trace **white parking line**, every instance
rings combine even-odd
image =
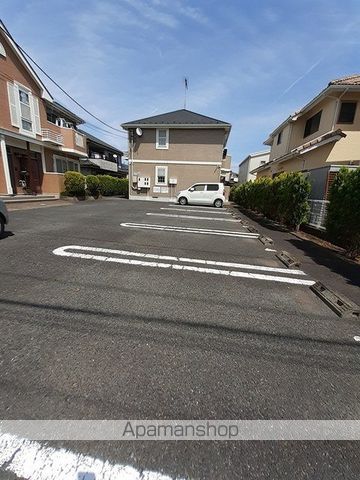
[[[55,448],[46,446],[36,441],[31,441],[8,433],[0,434],[0,465],[6,465],[6,471],[11,472],[20,478],[24,478],[34,480],[83,480],[88,479],[105,480],[171,480],[171,477],[155,471],[140,471],[129,465],[119,464],[113,463],[89,456],[72,452],[63,448]]]
[[[159,216],[177,218],[193,219],[208,220],[214,220],[219,221],[230,222],[239,223],[238,220],[220,218],[212,217],[204,217],[185,215],[181,215],[173,214],[175,215],[170,214],[158,213],[146,213],[146,215],[153,216]]]
[[[186,212],[192,212],[205,213],[206,211],[198,209],[190,208],[189,208],[184,212],[184,209],[182,208],[172,208],[163,207],[159,208],[162,210],[175,211],[180,211],[184,213]],[[231,213],[226,211],[223,211],[215,210],[210,213],[212,214],[218,214],[227,215],[231,215]]]
[[[234,277],[247,278],[268,281],[302,285],[313,285],[315,281],[273,275],[269,275],[230,270],[226,270],[211,268],[186,265],[181,265],[181,262],[192,263],[199,263],[206,265],[226,266],[232,268],[242,268],[246,269],[247,265],[229,263],[225,262],[205,261],[201,259],[192,259],[179,257],[163,256],[152,254],[146,254],[138,252],[133,252],[93,247],[71,245],[57,248],[53,252],[55,255],[100,261],[147,267],[188,271]],[[173,263],[150,262],[125,258],[72,252],[67,250],[76,250],[82,252],[92,252],[106,254],[140,257],[146,259],[169,260]],[[279,269],[275,272],[283,274],[282,270],[289,274],[289,269]],[[268,271],[273,271],[273,267],[262,267]],[[304,272],[296,270],[296,274],[304,275]],[[254,266],[255,269],[260,266]]]
[[[129,228],[143,229],[163,231],[176,232],[185,233],[200,234],[211,235],[224,236],[245,238],[256,239],[260,236],[256,234],[244,231],[244,232],[210,229],[199,228],[193,227],[185,227],[165,225],[152,224],[132,223],[127,223],[125,222],[120,224],[121,226]]]
[[[194,205],[183,205],[182,204],[181,209],[189,209],[194,208],[201,209],[213,212],[214,210],[218,210],[215,207],[211,206],[206,206],[196,205],[192,204]],[[180,204],[176,203],[172,203],[167,205],[173,207],[177,208],[180,207]]]

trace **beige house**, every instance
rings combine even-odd
[[[225,148],[231,128],[230,124],[225,122],[183,109],[126,123],[121,126],[128,131],[129,139],[129,199],[173,201],[178,191],[185,189],[197,182],[220,182],[221,172],[225,173],[229,164],[229,159]]]
[[[264,176],[273,177],[283,172],[296,171],[309,172],[309,177],[313,187],[311,195],[313,199],[326,199],[330,183],[341,166],[348,166],[354,168],[360,165],[360,74],[346,77],[331,81],[324,90],[299,111],[290,116],[271,133],[269,137],[264,143],[271,147],[270,162],[260,166],[252,171],[258,178]]]

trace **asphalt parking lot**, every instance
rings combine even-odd
[[[164,203],[106,199],[99,201],[12,212],[10,230],[13,234],[0,241],[0,290],[1,360],[0,419],[358,419],[360,414],[359,347],[352,338],[360,332],[355,320],[340,319],[308,289],[314,278],[302,271],[288,270],[260,241],[229,214],[228,210],[202,207],[181,207]],[[178,478],[201,479],[266,478],[358,478],[359,452],[356,442],[190,442],[84,443],[64,444],[68,448],[114,464],[129,465],[141,472],[147,470]]]

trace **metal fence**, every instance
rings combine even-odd
[[[309,200],[310,210],[310,218],[308,224],[309,225],[320,230],[325,230],[325,224],[327,212],[329,201],[325,200]]]

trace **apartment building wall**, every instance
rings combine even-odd
[[[178,191],[186,189],[195,183],[202,182],[219,182],[221,170],[232,159],[222,159],[225,131],[221,128],[170,128],[168,149],[156,149],[156,128],[143,128],[142,136],[137,138],[134,148],[133,156],[129,171],[130,185],[130,198],[134,199],[165,200],[170,200],[175,198]],[[161,185],[157,184],[156,173],[156,167],[166,167],[166,184]],[[140,177],[148,177],[150,181],[150,188],[144,188],[138,189],[136,179]],[[176,179],[176,185],[171,184],[170,179]]]
[[[281,141],[282,142],[278,143],[278,137],[280,132],[276,135],[271,146],[270,156],[270,160],[272,160],[281,156],[287,153],[289,149],[289,145],[292,128],[292,123],[285,125],[284,127],[281,131]]]
[[[156,149],[156,128],[144,128],[142,136],[136,138],[133,155],[133,159],[153,160],[208,161],[222,161],[224,136],[225,134],[225,129],[213,128],[204,129],[196,128],[169,128],[169,149]]]
[[[11,124],[8,90],[8,82],[12,83],[14,81],[28,88],[37,99],[38,97],[40,120],[42,124],[46,121],[46,113],[44,105],[40,99],[41,95],[40,87],[38,85],[33,79],[16,54],[15,54],[6,37],[0,29],[0,41],[4,47],[6,52],[6,57],[0,56],[0,127],[18,134],[19,129]],[[36,135],[36,139],[41,139],[41,135]]]
[[[248,181],[256,179],[256,174],[251,174],[250,172],[261,165],[269,161],[269,152],[262,152],[258,154],[252,154],[247,157],[239,166],[238,180],[238,184],[245,183]]]
[[[310,141],[332,130],[336,112],[337,100],[334,98],[327,97],[315,106],[308,112],[300,117],[297,121],[293,123],[292,131],[288,151],[291,151],[292,149]],[[319,129],[311,135],[304,137],[304,131],[307,120],[319,112],[322,111]]]

